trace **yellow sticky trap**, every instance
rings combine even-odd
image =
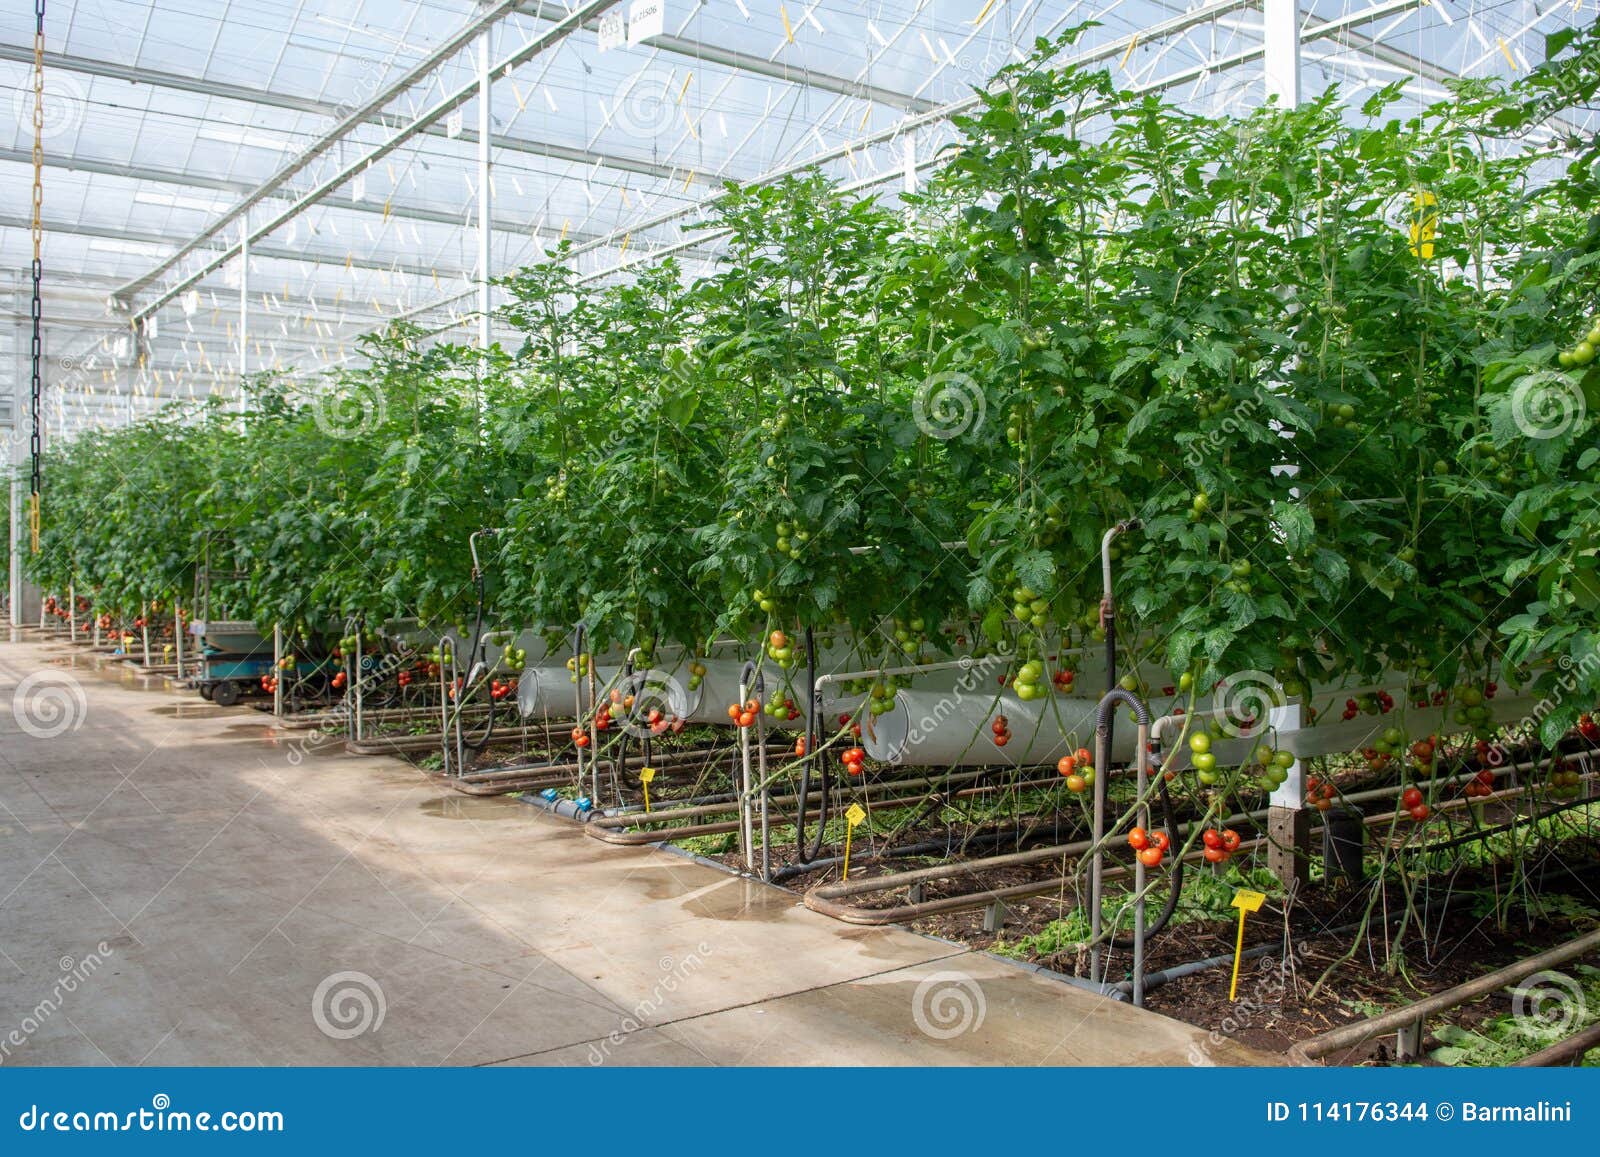
[[[785,33],[786,41],[792,44],[794,41],[793,29],[785,6],[780,4],[780,13]]]
[[[1239,918],[1234,961],[1229,1000],[1233,1003],[1237,998],[1237,988],[1242,958],[1243,939],[1247,914],[1259,910],[1267,898],[1265,894],[1247,889],[1240,889],[1233,898],[1231,905],[1239,910]]]
[[[849,871],[849,864],[853,831],[866,817],[866,813],[859,804],[853,803],[844,814],[847,822],[846,840],[843,861],[843,869],[842,878],[847,879]]]
[[[1410,251],[1421,260],[1428,260],[1433,257],[1438,215],[1436,210],[1437,198],[1430,192],[1419,192],[1413,195],[1414,207],[1413,218],[1409,228]]]
[[[640,779],[643,790],[645,814],[649,814],[651,809],[649,791],[649,786],[656,774],[654,768],[646,767],[640,771]]]

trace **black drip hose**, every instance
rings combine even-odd
[[[829,772],[825,762],[819,760],[819,810],[815,838],[808,852],[806,845],[806,821],[812,761],[817,758],[820,731],[818,722],[821,706],[816,684],[816,661],[812,627],[807,626],[804,633],[807,656],[807,692],[806,753],[801,762],[800,782],[797,793],[796,852],[799,865],[807,865],[820,856],[826,829],[830,781]]]

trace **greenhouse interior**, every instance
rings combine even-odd
[[[1560,0],[39,0],[0,14],[5,139],[0,416],[8,441],[0,741],[0,1097],[23,1098],[13,1069],[772,1066],[1239,1069],[1358,1070],[1387,1082],[1600,1064],[1600,8]]]

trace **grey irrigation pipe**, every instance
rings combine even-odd
[[[849,923],[868,925],[893,924],[944,912],[980,907],[998,900],[1042,894],[1060,886],[1072,877],[1064,875],[1047,880],[880,909],[865,909],[837,902],[852,896],[886,891],[928,880],[975,874],[988,870],[1078,856],[1095,846],[1091,839],[1068,844],[855,881],[844,881],[811,889],[802,898],[806,907]],[[1526,794],[1527,787],[1517,787],[1473,801],[1466,799],[1443,801],[1436,806],[1439,812],[1458,810],[1475,802],[1499,801]],[[1400,795],[1407,785],[1401,784],[1343,797],[1349,801]],[[1266,808],[1236,814],[1218,822],[1225,824],[1259,819],[1268,813]],[[1399,811],[1363,817],[1363,826],[1371,827],[1397,818]],[[1265,846],[1265,838],[1242,842],[1240,851]],[[1434,781],[1440,783],[1463,782],[1475,776],[1476,772]],[[1509,766],[1508,770],[1532,768],[1541,761],[1536,760]],[[1204,853],[1197,848],[1184,859],[1193,859]],[[1126,874],[1124,869],[1111,869],[1107,876]],[[1584,778],[1593,780],[1595,773],[1586,773]]]
[[[722,793],[700,799],[681,801],[678,807],[653,809],[649,814],[636,810],[608,809],[598,814],[592,822],[602,826],[619,827],[640,823],[660,824],[688,818],[726,813],[738,810],[739,802],[736,798]],[[928,788],[960,782],[974,785],[995,770],[1010,770],[986,767],[967,771],[953,772],[943,776],[926,775],[896,780],[878,781],[861,790],[870,803],[882,805],[882,801],[871,797],[919,788]],[[1027,780],[1012,786],[1023,787],[1046,787],[1060,782],[1058,777],[1048,776],[1044,778]],[[772,802],[782,805],[797,804],[799,799],[797,794],[772,797]]]
[[[1546,970],[1600,949],[1600,930],[1595,930],[1566,943],[1448,989],[1401,1008],[1332,1031],[1292,1046],[1288,1052],[1292,1064],[1309,1065],[1337,1049],[1352,1048],[1388,1031],[1398,1031],[1403,1043],[1409,1036],[1413,1052],[1422,1039],[1423,1027],[1428,1017],[1484,996]]]
[[[1570,1037],[1551,1045],[1513,1063],[1510,1067],[1552,1067],[1566,1065],[1580,1065],[1587,1053],[1600,1047],[1600,1023],[1596,1023]]]
[[[725,833],[740,830],[741,820],[735,819],[690,825],[661,832],[612,830],[630,826],[639,816],[612,817],[613,824],[592,819],[586,827],[588,834],[605,842],[630,846],[657,843],[669,838]],[[975,784],[950,794],[952,799],[974,798],[1004,788],[1002,784]],[[907,807],[926,801],[926,794],[873,801],[878,806],[887,808]],[[708,814],[727,814],[729,808],[709,806],[703,809]],[[807,808],[807,819],[822,815],[820,806]],[[1039,786],[1052,781],[1045,780],[1023,786]],[[656,814],[651,812],[650,821],[656,822]],[[678,815],[691,810],[702,809],[681,809]],[[660,822],[669,822],[671,816],[663,818]]]

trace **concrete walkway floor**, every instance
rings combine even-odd
[[[218,708],[58,644],[0,642],[0,1064],[130,1065],[849,1064],[1176,1065],[1270,1060],[1199,1031],[947,943],[901,930],[849,927],[802,908],[792,895],[661,851],[603,846],[566,821],[514,800],[463,798],[394,758],[299,754],[296,741],[250,707]]]

